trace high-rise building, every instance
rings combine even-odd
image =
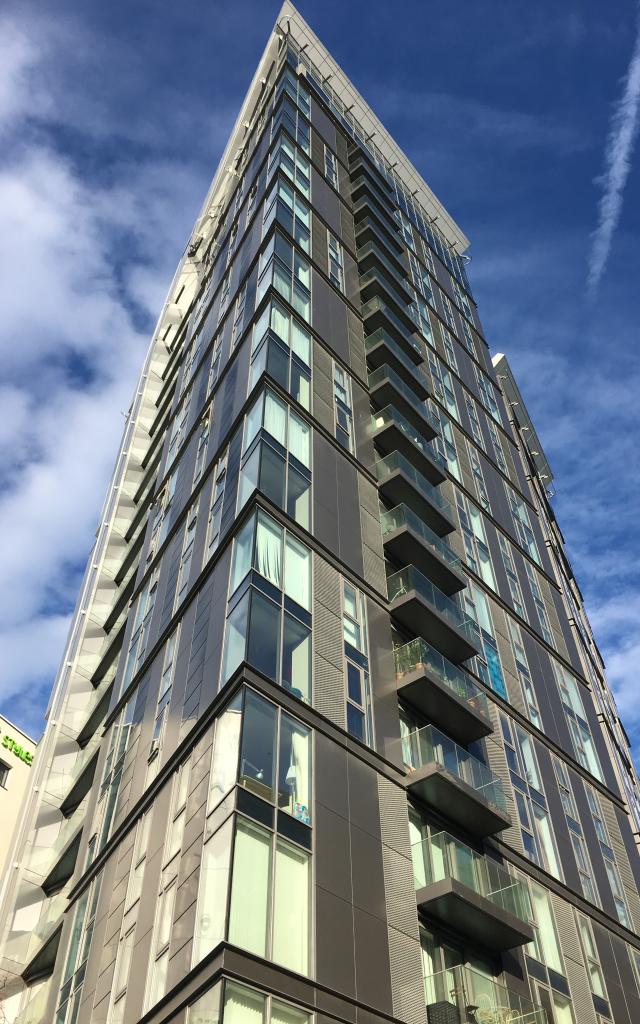
[[[553,477],[506,358],[491,359],[466,273],[467,239],[298,13],[284,4],[170,289],[137,387],[54,692],[16,860],[5,881],[1,967],[20,1024],[246,1024],[637,1024],[640,1018],[639,782],[549,499]]]

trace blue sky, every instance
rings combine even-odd
[[[280,5],[262,0],[235,0],[234,4],[129,0],[60,0],[54,5],[8,2],[0,16],[0,260],[4,295],[0,337],[4,371],[0,401],[0,710],[34,734],[38,733],[120,434],[152,324]],[[638,397],[640,390],[637,295],[640,212],[639,173],[633,161],[635,103],[640,86],[640,58],[637,53],[630,84],[625,81],[638,44],[638,7],[635,3],[502,0],[453,5],[442,1],[389,3],[300,2],[300,10],[472,240],[470,276],[492,350],[508,353],[557,478],[555,505],[628,731],[640,752],[640,701],[636,699],[640,641]],[[605,222],[597,241],[592,237],[601,216]]]

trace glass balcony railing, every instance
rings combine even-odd
[[[396,451],[376,461],[376,471],[377,477],[380,482],[384,481],[388,476],[397,471],[401,472],[407,477],[426,500],[439,510],[445,518],[453,521],[453,514],[451,505],[438,489],[427,480],[411,463],[405,456]]]
[[[408,271],[401,272],[399,267],[395,265],[383,251],[381,243],[377,243],[373,241],[368,241],[358,249],[356,254],[359,265],[366,262],[368,264],[376,262],[383,268],[386,273],[406,295],[407,301],[411,300],[412,296],[411,292],[408,288]]]
[[[450,567],[456,569],[460,562],[460,558],[447,543],[432,530],[409,508],[403,503],[390,510],[382,513],[380,518],[381,528],[383,539],[392,532],[404,528],[411,529],[429,549]]]
[[[43,903],[40,917],[37,923],[29,935],[25,959],[27,963],[31,961],[40,948],[54,932],[68,904],[68,892],[64,889],[50,897],[43,896]]]
[[[412,845],[412,858],[416,891],[449,878],[459,882],[503,911],[510,913],[523,922],[528,922],[532,917],[527,886],[522,881],[492,860],[469,847],[446,832],[441,832]]]
[[[379,296],[386,297],[397,306],[399,317],[407,316],[411,322],[413,318],[410,308],[410,297],[398,280],[377,267],[374,267],[360,274],[359,281],[362,298],[366,301]]]
[[[80,750],[72,763],[59,768],[55,767],[55,759],[51,769],[47,775],[45,786],[47,794],[55,800],[61,802],[67,797],[89,763],[95,755],[100,744],[101,736],[97,731],[84,749]]]
[[[403,321],[380,297],[376,296],[363,303],[361,312],[363,319],[366,320],[377,315],[382,317],[390,323],[406,344],[420,353],[423,358],[426,351],[420,341],[413,334],[413,321],[407,312],[408,322]]]
[[[46,877],[71,839],[82,825],[89,796],[85,796],[80,804],[74,811],[68,819],[62,819],[60,830],[55,840],[46,846],[40,845],[34,845],[30,850],[28,868],[41,875]]]
[[[423,639],[419,637],[394,650],[396,679],[400,682],[405,675],[423,670],[445,686],[456,696],[464,701],[472,711],[490,718],[488,697],[471,679],[465,671],[451,662]]]
[[[400,377],[388,364],[384,364],[368,374],[368,382],[370,390],[385,384],[391,385],[407,403],[411,410],[415,410],[422,420],[428,423],[434,433],[439,434],[441,429],[439,420],[424,400],[420,399],[414,390],[406,383]]]
[[[437,764],[466,784],[480,797],[495,807],[503,814],[508,815],[507,801],[501,781],[492,771],[477,758],[432,725],[428,725],[403,736],[399,742],[402,760],[408,771],[410,784],[410,773],[431,764]]]
[[[426,457],[445,472],[447,468],[446,460],[402,414],[392,405],[387,405],[384,409],[377,411],[372,417],[373,430],[378,430],[386,426],[396,426],[420,451]]]
[[[30,999],[20,1011],[14,1021],[14,1024],[41,1024],[45,1019],[45,1012],[50,992],[50,981],[48,979],[34,987],[34,991],[30,991]]]
[[[393,338],[383,328],[379,327],[365,338],[365,349],[366,353],[383,343],[396,360],[403,366],[413,379],[418,379],[421,387],[427,392],[429,388],[429,383],[426,375]],[[417,356],[422,357],[421,350],[417,346],[414,350]]]
[[[458,966],[433,974],[425,976],[424,981],[427,1021],[431,1024],[432,1020],[453,1020],[478,1024],[549,1024],[546,1011],[526,997],[495,981],[492,977],[464,966]],[[457,1012],[445,1015],[449,1006]]]
[[[473,622],[459,607],[453,600],[445,595],[436,587],[414,566],[407,566],[387,578],[388,601],[392,602],[412,591],[418,593],[433,610],[450,626],[462,634],[471,646],[475,648],[477,643],[475,630]]]

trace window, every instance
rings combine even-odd
[[[462,330],[462,339],[470,355],[477,358],[477,354],[474,340],[472,332],[468,322],[463,318],[461,318]]]
[[[243,659],[306,702],[310,701],[311,659],[311,551],[261,510],[249,519],[235,540],[231,574],[229,606],[225,639],[224,678],[228,679]]]
[[[461,483],[462,479],[457,454],[454,431],[450,420],[447,415],[434,404],[430,404],[430,408],[435,414],[440,424],[440,433],[432,442],[433,448],[443,462],[444,466],[453,477]]]
[[[476,494],[481,505],[484,510],[491,513],[491,507],[485,482],[481,459],[474,445],[467,440],[467,448]]]
[[[432,250],[422,236],[420,239],[423,259],[430,273],[435,277],[435,268]]]
[[[450,275],[450,282],[453,295],[458,306],[463,312],[465,316],[469,321],[473,321],[473,316],[471,306],[465,292],[460,286],[454,275]],[[466,323],[463,319],[463,325]]]
[[[10,766],[4,762],[5,761],[0,760],[0,787],[7,789],[8,787],[8,781],[10,769]]]
[[[519,579],[517,572],[513,550],[511,544],[499,530],[497,534],[504,567],[507,578],[512,605],[515,612],[522,618],[527,619],[525,606]]]
[[[470,569],[495,591],[496,587],[490,552],[487,544],[483,514],[455,487],[458,516],[462,532],[465,549],[465,560]]]
[[[493,382],[479,367],[476,367],[476,378],[481,402],[492,417],[501,425],[503,425],[502,419],[498,403],[497,391]]]
[[[433,292],[432,288],[431,279],[427,270],[419,262],[413,252],[409,251],[409,260],[413,283],[415,288],[424,299],[432,306],[434,306]],[[430,323],[429,324],[429,337],[431,336]]]
[[[509,506],[511,510],[516,537],[524,549],[534,561],[540,564],[540,559],[527,508],[524,502],[511,486],[505,482],[505,490]]]
[[[212,409],[209,409],[203,418],[198,437],[193,484],[195,485],[201,477],[206,457],[210,431],[211,413]]]
[[[236,828],[230,904],[229,941],[259,956],[266,957],[300,974],[307,974],[309,970],[309,894],[310,860],[308,852],[251,821],[238,816]]]
[[[190,568],[192,559],[197,521],[197,513],[198,503],[194,502],[188,511],[185,524],[185,529],[177,579],[174,606],[174,611],[178,608],[186,595],[189,585]]]
[[[156,705],[155,720],[149,753],[149,769],[147,775],[146,786],[156,776],[159,767],[170,702],[177,655],[179,632],[179,625],[172,633],[165,644],[161,680]]]
[[[292,142],[285,133],[281,131],[270,153],[267,174],[268,180],[278,168],[284,173],[307,200],[310,196],[310,164],[308,158]]]
[[[527,948],[528,953],[537,960],[559,974],[564,975],[564,965],[556,928],[551,898],[549,892],[539,885],[533,882],[529,882],[532,912],[532,918],[530,922],[534,930],[534,940]]]
[[[212,472],[213,484],[212,494],[208,517],[205,560],[209,559],[217,548],[219,542],[225,489],[228,451],[226,449],[216,464]]]
[[[260,302],[268,287],[273,286],[305,321],[310,322],[311,302],[311,270],[309,262],[303,257],[284,238],[277,230],[272,236],[260,257],[257,303]]]
[[[231,272],[229,269],[223,279],[220,290],[220,297],[218,310],[217,323],[219,325],[226,311],[229,299],[230,292]]]
[[[227,979],[224,984],[224,1004],[223,1017],[220,1016],[220,983],[214,986],[192,1004],[188,1010],[187,1024],[217,1024],[220,1020],[226,1024],[245,1024],[249,1021],[254,1021],[258,1024],[311,1024],[311,1015],[294,1005],[280,1001],[270,995]]]
[[[602,999],[607,999],[607,995],[602,970],[590,920],[575,910],[575,915],[587,973],[590,981],[590,989],[593,994]]]
[[[218,379],[221,363],[222,333],[219,333],[214,342],[212,354],[212,361],[209,371],[207,389],[207,398],[210,395]]]
[[[327,229],[328,261],[328,275],[331,282],[339,291],[344,292],[344,264],[342,246],[336,237]]]
[[[245,282],[240,289],[236,301],[232,328],[231,345],[232,349],[236,346],[243,332],[245,315],[247,283]]]
[[[186,426],[189,415],[192,392],[190,387],[183,399],[181,405],[175,415],[171,432],[166,465],[170,466],[174,460],[181,445],[186,431]]]
[[[335,435],[340,444],[349,452],[354,452],[354,446],[352,402],[351,381],[350,376],[334,361],[333,365],[334,397]]]
[[[150,626],[154,610],[158,584],[159,570],[155,569],[138,597],[132,632],[120,689],[120,694],[125,691],[144,659],[148,643]]]
[[[56,1024],[72,1024],[77,1018],[82,997],[82,988],[86,971],[86,965],[90,951],[102,878],[100,874],[91,884],[89,888],[77,903],[73,927],[60,989],[57,1013],[55,1019]]]
[[[440,288],[440,294],[443,310],[444,319],[449,328],[455,332],[456,324],[452,306],[448,295]]]
[[[480,448],[485,449],[485,444],[481,429],[476,403],[474,399],[469,394],[465,392],[465,403],[470,423],[472,436]]]
[[[137,822],[132,862],[127,883],[123,916],[118,943],[111,993],[111,1003],[108,1016],[108,1021],[121,1021],[123,1017],[126,992],[129,980],[132,957],[135,944],[135,935],[140,898],[144,876],[150,831],[152,811],[149,811]]]
[[[574,747],[574,753],[578,762],[599,780],[603,780],[602,771],[589,725],[587,720],[581,693],[581,686],[571,674],[555,658],[550,659],[553,672],[558,688],[565,716]]]
[[[257,184],[254,184],[251,188],[247,200],[247,204],[246,219],[248,224],[250,216],[254,206],[257,194]]]
[[[395,214],[397,219],[405,242],[411,249],[415,249],[413,235],[413,230],[409,219],[401,209],[396,209]]]
[[[598,796],[590,785],[585,782],[584,786],[594,826],[604,861],[605,869],[610,885],[617,915],[620,922],[627,928],[632,927],[625,894],[608,831],[603,816]]]
[[[171,520],[171,512],[178,471],[174,470],[159,495],[153,503],[155,510],[153,518],[149,548],[146,560],[147,564],[151,562],[166,536]]]
[[[550,627],[549,620],[540,585],[538,579],[537,571],[528,560],[524,560],[525,568],[530,588],[531,594],[536,610],[540,627],[541,634],[547,643],[551,646],[555,646],[553,635]]]
[[[234,254],[237,241],[238,231],[238,225],[237,223],[232,226],[229,236],[226,259],[226,266],[229,267]]]
[[[180,386],[180,397],[184,393],[187,385],[190,381],[193,369],[197,364],[199,358],[202,345],[202,332],[190,343],[189,351],[184,362],[184,370]]]
[[[311,333],[274,297],[264,310],[255,325],[254,332],[249,387],[250,392],[265,371],[296,399],[305,409],[310,409],[311,381]]]
[[[485,421],[490,435],[492,448],[497,465],[504,474],[508,476],[508,467],[501,440],[498,430],[493,420],[489,418]]]
[[[274,503],[304,527],[310,530],[311,454],[311,427],[269,389],[264,389],[245,418],[243,447],[238,498],[238,510],[244,506],[255,489],[259,489]]]
[[[522,689],[526,711],[530,721],[542,731],[542,724],[535,690],[531,676],[521,631],[519,626],[511,617],[507,616],[510,637],[516,668]]]
[[[535,863],[544,868],[557,878],[562,878],[560,865],[555,843],[553,825],[543,790],[532,736],[501,714],[501,724],[507,762],[509,769],[521,830],[521,836],[526,855]]]
[[[504,699],[508,700],[506,687],[487,599],[483,591],[471,582],[463,592],[462,600],[465,611],[473,621],[477,633],[481,642],[482,653],[475,656],[472,663],[478,676]]]
[[[449,366],[456,372],[458,372],[457,360],[456,358],[453,337],[447,328],[440,324],[440,331],[446,360]]]
[[[309,125],[306,119],[310,116],[310,104],[309,91],[302,78],[296,78],[288,68],[284,72],[279,84],[276,89],[275,101],[277,108],[272,127],[272,135],[275,135],[280,125],[285,125],[292,137],[297,139],[299,143],[308,154],[310,148],[309,141]]]
[[[306,253],[310,253],[311,223],[311,211],[308,203],[297,194],[287,180],[279,174],[264,203],[263,226],[263,237],[266,237],[272,222],[277,221],[284,228],[300,248]]]
[[[449,415],[458,421],[459,417],[452,378],[449,371],[435,354],[429,351],[428,358],[429,365],[431,372],[435,397],[444,405]]]
[[[368,659],[367,654],[366,613],[364,598],[361,592],[346,581],[343,581],[343,631],[345,662],[346,694],[346,711],[347,731],[365,743],[372,743],[372,725]]]
[[[337,161],[335,155],[331,149],[325,144],[324,147],[324,169],[325,177],[329,183],[334,189],[338,190]]]

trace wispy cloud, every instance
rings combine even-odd
[[[638,14],[638,25],[633,54],[625,78],[623,95],[616,105],[612,116],[605,154],[605,168],[602,177],[603,194],[600,200],[598,225],[594,233],[588,264],[587,288],[590,294],[595,294],[606,267],[615,231],[618,225],[622,209],[624,191],[630,170],[633,151],[638,128],[638,115],[640,107],[640,8]]]

